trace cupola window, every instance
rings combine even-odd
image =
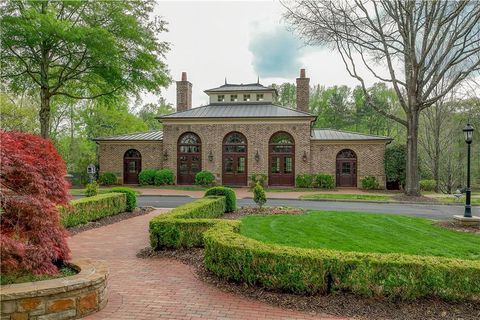
[[[230,101],[233,102],[239,101],[238,100],[238,96],[236,95],[231,95],[230,97]]]
[[[264,99],[264,95],[262,94],[257,94],[256,96],[256,100],[259,101],[263,101]]]
[[[219,102],[223,102],[225,100],[225,96],[223,95],[218,95],[217,98],[218,103]]]
[[[250,98],[251,100],[250,94],[247,94],[243,95],[243,101],[246,102],[250,101]]]

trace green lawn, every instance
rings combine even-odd
[[[439,197],[435,199],[437,199],[442,203],[455,203],[459,205],[464,205],[465,203],[465,196],[464,196],[458,201],[452,196],[447,196],[445,197]],[[474,205],[480,205],[480,197],[476,196],[471,198],[471,204]]]
[[[301,199],[323,199],[346,200],[353,200],[374,201],[390,201],[392,200],[392,196],[388,195],[377,195],[355,194],[333,194],[326,193],[322,194],[313,194],[305,195],[301,196]]]
[[[395,253],[401,253],[428,256],[436,256],[480,260],[480,236],[472,234],[457,232],[433,226],[431,220],[402,216],[378,214],[347,212],[333,212],[311,211],[304,215],[247,216],[243,218],[239,233],[263,242],[303,248],[324,248],[345,251]]]

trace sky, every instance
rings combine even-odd
[[[173,80],[179,80],[182,72],[187,72],[188,79],[193,85],[193,107],[208,104],[208,96],[202,91],[223,85],[226,77],[228,83],[254,83],[260,77],[260,83],[267,85],[274,83],[294,82],[299,73],[300,68],[305,68],[311,84],[318,84],[327,86],[340,85],[357,86],[357,82],[349,76],[338,53],[333,52],[326,48],[305,46],[296,35],[289,31],[282,18],[283,6],[277,1],[208,2],[202,1],[191,2],[177,1],[167,2],[161,1],[156,4],[154,14],[161,17],[168,22],[169,32],[160,34],[158,40],[170,42],[171,49],[166,56],[166,62]],[[161,95],[175,106],[176,92],[174,81]],[[156,97],[149,95],[143,97],[144,102],[154,102]]]

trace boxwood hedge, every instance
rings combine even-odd
[[[60,207],[61,217],[61,222],[66,228],[75,226],[100,219],[101,218],[121,213],[126,211],[126,195],[122,193],[107,193],[89,197],[87,197],[80,199],[70,201],[70,207]]]

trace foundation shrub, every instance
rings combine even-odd
[[[360,253],[318,249],[297,248],[264,243],[243,236],[238,233],[240,221],[221,221],[204,233],[204,259],[206,268],[222,278],[252,285],[259,285],[269,289],[304,294],[328,293],[339,291],[347,291],[364,296],[388,297],[393,300],[412,300],[417,298],[434,296],[448,300],[469,299],[480,299],[480,262],[475,260],[464,260],[433,257],[424,257],[400,254]]]
[[[370,190],[374,190],[379,189],[379,184],[375,176],[366,176],[361,179],[361,183],[362,189]]]
[[[173,171],[169,169],[160,169],[162,170],[157,170],[155,173],[154,180],[154,184],[158,186],[159,185],[173,185],[175,179]]]
[[[258,183],[257,184],[253,190],[254,196],[254,201],[260,208],[260,210],[267,201],[266,195],[263,187]]]
[[[167,214],[158,216],[152,219],[149,224],[150,242],[152,248],[156,250],[165,247],[173,248],[186,247],[201,247],[203,244],[203,233],[214,225],[218,220],[212,218],[219,218],[225,213],[226,203],[226,198],[223,196],[208,196],[178,207]]]
[[[126,211],[127,203],[126,195],[122,193],[107,193],[71,201],[70,206],[60,207],[61,219],[61,223],[66,227],[72,227],[94,221],[104,217],[115,215]]]
[[[323,173],[318,173],[320,174],[315,175],[315,181],[314,183],[316,187],[324,189],[334,189],[335,187],[335,179],[333,175],[331,175]]]
[[[420,189],[423,191],[434,191],[436,187],[436,181],[434,180],[420,180]]]
[[[137,200],[137,196],[136,192],[133,189],[125,187],[116,187],[109,190],[109,192],[116,193],[121,193],[125,194],[126,198],[126,211],[128,211],[132,212],[136,207]]]
[[[98,181],[101,185],[105,185],[108,186],[117,184],[117,177],[114,173],[110,172],[105,172],[101,174],[100,175]]]
[[[213,186],[215,183],[215,177],[213,173],[209,171],[199,171],[195,176],[195,184],[197,185],[206,186],[204,187]]]
[[[236,195],[233,189],[227,187],[223,187],[219,186],[217,187],[213,187],[207,190],[205,194],[205,196],[224,196],[225,198],[226,205],[225,212],[232,212],[236,210]]]
[[[142,185],[154,185],[154,181],[155,175],[157,171],[156,169],[143,169],[139,174],[139,184]]]
[[[295,179],[295,186],[299,188],[312,188],[314,184],[315,179],[315,175],[311,174],[304,174],[300,175],[297,175]]]
[[[267,187],[268,177],[266,174],[254,174],[249,176],[249,185],[250,189],[253,189],[257,184],[258,182],[264,188],[266,188]]]

